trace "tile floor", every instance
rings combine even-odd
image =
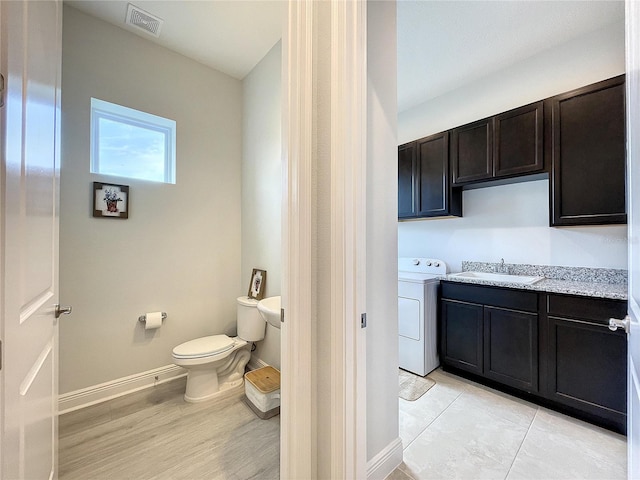
[[[437,384],[417,400],[412,402],[399,399],[400,436],[404,447],[404,463],[389,476],[388,480],[455,479],[533,479],[540,480],[565,479],[626,480],[626,438],[622,436],[502,393],[437,369],[429,375]]]

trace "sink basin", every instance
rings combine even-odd
[[[525,284],[529,285],[534,284],[544,279],[544,277],[503,274],[471,271],[467,271],[449,275],[451,276],[466,279],[471,279],[498,282],[508,283]]]
[[[260,313],[265,320],[271,325],[277,328],[281,328],[281,296],[272,296],[259,301],[257,307]]]

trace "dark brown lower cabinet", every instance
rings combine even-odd
[[[441,305],[442,317],[442,353],[445,362],[463,370],[482,375],[483,369],[483,306],[464,302],[442,300]]]
[[[516,311],[460,301],[441,300],[442,333],[441,346],[443,363],[530,392],[538,391],[538,314]]]
[[[626,302],[606,300],[584,299],[568,296],[548,295],[549,314],[547,319],[548,343],[548,372],[546,398],[623,426],[626,422],[627,341],[626,334],[621,331],[610,331],[607,326],[609,317],[622,318],[626,313]]]
[[[625,332],[608,330],[608,318],[624,318],[627,308],[626,301],[533,292],[496,287],[488,287],[444,281],[441,286],[440,315],[440,357],[444,367],[460,374],[467,372],[475,379],[549,407],[554,408],[622,433],[626,432],[626,395],[627,341]]]
[[[538,392],[538,318],[537,314],[484,306],[484,374],[487,378],[530,392]]]

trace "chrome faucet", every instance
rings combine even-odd
[[[496,265],[494,269],[496,273],[508,274],[509,272],[509,268],[506,264],[505,266],[504,258],[501,258],[500,264]]]

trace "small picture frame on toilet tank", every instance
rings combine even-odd
[[[254,268],[252,272],[251,279],[247,296],[254,299],[260,300],[264,298],[264,294],[266,281],[266,270],[262,270]]]

